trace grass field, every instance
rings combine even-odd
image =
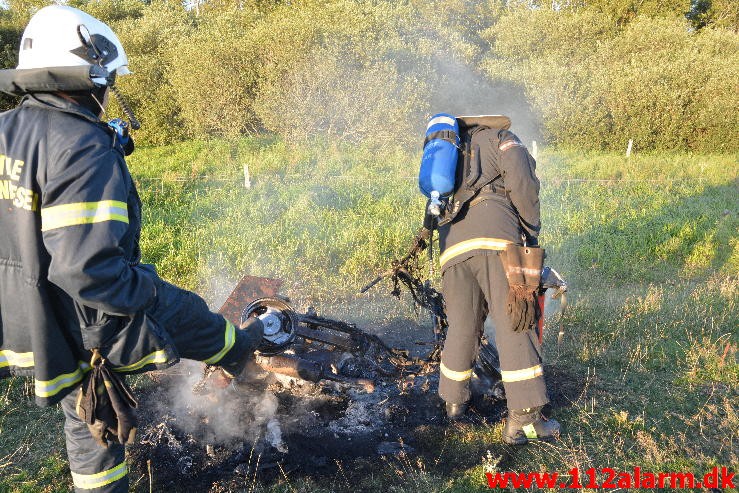
[[[692,472],[701,476],[714,465],[739,470],[739,366],[737,359],[739,259],[739,158],[735,155],[638,154],[628,158],[611,154],[585,154],[572,150],[546,150],[539,157],[538,174],[542,182],[543,245],[548,250],[548,260],[572,285],[565,343],[558,347],[551,329],[545,341],[546,364],[572,392],[570,401],[555,412],[565,431],[561,442],[512,449],[500,443],[500,426],[455,426],[442,435],[430,432],[427,439],[440,450],[436,459],[380,462],[361,488],[394,492],[486,490],[484,471],[564,471],[580,467]],[[144,254],[164,278],[200,292],[216,308],[242,273],[285,279],[285,292],[302,304],[315,304],[323,313],[371,324],[389,310],[408,311],[408,307],[388,298],[386,287],[360,297],[356,290],[406,248],[420,222],[423,203],[415,183],[418,156],[323,145],[312,149],[293,149],[272,138],[194,143],[136,151],[129,162],[145,206]],[[70,486],[59,409],[36,409],[27,397],[27,382],[17,379],[0,382],[0,492],[67,491]],[[271,491],[351,491],[357,487],[342,479],[327,478],[324,484],[293,476],[279,484],[256,488]],[[244,187],[244,164],[249,165],[251,188]]]

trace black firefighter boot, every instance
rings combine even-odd
[[[538,440],[549,441],[558,438],[560,433],[560,425],[555,419],[548,419],[543,416],[540,407],[521,410],[509,410],[509,414],[503,430],[503,441],[508,444],[513,445],[524,445],[530,440]]]
[[[446,413],[449,420],[456,421],[461,420],[465,414],[467,410],[468,406],[468,402],[460,403],[451,403],[447,402],[445,405]]]

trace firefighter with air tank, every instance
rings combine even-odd
[[[539,182],[535,173],[535,161],[516,135],[509,130],[510,119],[500,116],[455,117],[448,114],[437,114],[428,123],[419,183],[422,192],[429,197],[428,214],[435,216],[439,234],[442,286],[449,327],[441,356],[439,394],[445,402],[448,418],[455,420],[465,415],[470,398],[470,383],[486,317],[490,314],[495,328],[495,341],[500,359],[500,371],[507,399],[508,417],[503,432],[503,440],[510,444],[524,444],[531,440],[556,438],[559,434],[560,424],[543,416],[541,409],[548,402],[537,330],[540,308],[536,295],[543,265],[543,250],[537,245],[540,226]]]
[[[137,405],[122,375],[172,366],[181,356],[219,366],[231,376],[239,374],[262,338],[262,322],[254,316],[239,329],[219,314],[210,312],[202,297],[161,280],[152,266],[141,263],[139,240],[141,229],[141,203],[124,157],[134,149],[124,120],[107,122],[101,120],[109,93],[114,90],[115,77],[128,74],[128,60],[119,39],[107,25],[77,9],[56,5],[43,8],[32,17],[22,37],[17,70],[0,70],[0,90],[24,97],[18,107],[0,115],[0,152],[4,173],[0,180],[0,228],[4,233],[0,239],[0,378],[15,375],[33,375],[36,401],[41,407],[61,403],[65,418],[66,447],[76,492],[128,492],[128,474],[123,445],[133,440],[136,424],[133,408]],[[120,101],[134,128],[138,123],[124,101]]]

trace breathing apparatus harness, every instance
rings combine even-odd
[[[453,195],[440,201],[440,206],[435,205],[432,197],[426,211],[437,217],[439,227],[446,225],[455,219],[465,205],[473,206],[487,198],[492,194],[501,196],[509,199],[504,186],[497,184],[502,175],[499,169],[500,156],[498,132],[490,138],[490,144],[494,152],[487,153],[489,162],[483,162],[479,144],[475,136],[481,132],[492,129],[482,125],[477,125],[463,132],[463,138],[460,144],[460,162],[456,170],[456,180],[457,186]]]

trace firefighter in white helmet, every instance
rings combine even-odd
[[[182,357],[220,366],[231,375],[240,373],[262,337],[262,323],[254,318],[240,330],[222,316],[211,312],[200,297],[161,280],[152,265],[142,264],[139,243],[141,227],[141,203],[125,161],[126,124],[120,121],[112,126],[101,120],[107,98],[117,76],[129,74],[127,56],[118,38],[108,26],[76,8],[49,5],[35,13],[22,36],[17,69],[0,71],[0,90],[24,97],[18,107],[0,115],[0,154],[4,163],[0,184],[0,228],[4,232],[0,241],[0,376],[33,375],[37,403],[43,407],[61,402],[64,413],[67,449],[75,490],[79,492],[128,492],[124,444],[132,440],[135,430],[134,400],[121,375],[168,367]],[[138,125],[131,111],[127,110],[132,127]]]

